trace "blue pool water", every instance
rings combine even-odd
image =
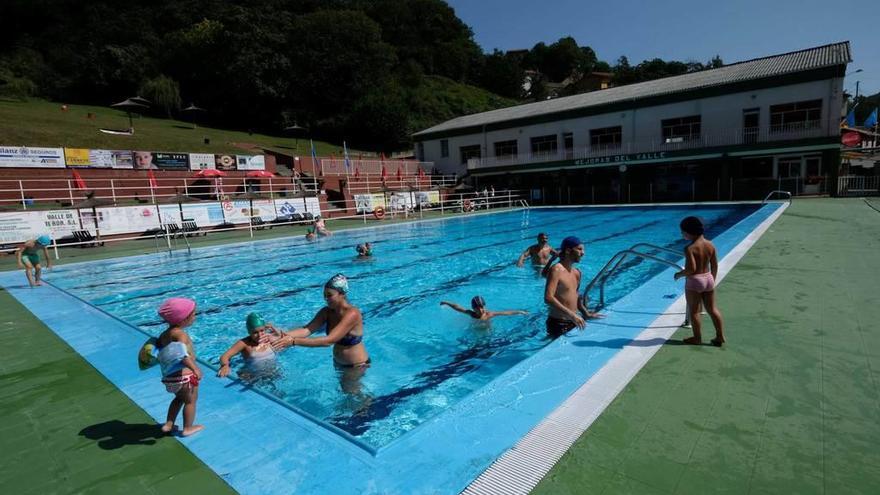
[[[350,301],[362,310],[365,320],[365,342],[373,364],[359,382],[342,384],[328,348],[293,348],[280,354],[273,379],[256,380],[254,387],[373,446],[382,447],[450,406],[545,346],[543,281],[531,267],[517,268],[513,263],[540,231],[547,232],[555,246],[567,235],[579,235],[586,243],[587,254],[581,265],[585,284],[614,253],[642,241],[678,249],[684,246],[677,223],[691,213],[704,218],[710,239],[757,210],[758,205],[535,209],[347,232],[313,243],[294,238],[200,249],[188,255],[141,257],[58,267],[49,279],[53,284],[154,336],[165,329],[155,312],[162,300],[175,295],[197,300],[199,315],[190,332],[203,365],[216,367],[217,359],[236,339],[245,336],[244,317],[255,310],[283,329],[306,324],[323,304],[321,288],[326,279],[339,271],[350,277]],[[466,306],[475,294],[483,295],[490,310],[524,309],[529,316],[497,317],[488,328],[472,323],[470,319],[438,304],[445,299]],[[606,299],[612,303],[667,267],[635,261],[608,285]],[[366,241],[373,241],[375,257],[369,261],[355,260],[354,245]]]

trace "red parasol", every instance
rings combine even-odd
[[[85,182],[79,174],[77,170],[72,169],[72,175],[75,187],[78,189],[83,190],[87,189],[87,186]]]
[[[247,172],[246,176],[249,177],[262,177],[267,178],[276,176],[274,174],[265,170],[256,170],[254,171]]]
[[[227,173],[223,171],[214,169],[204,169],[198,171],[195,175],[195,177],[203,178],[210,177],[223,177],[227,176]]]
[[[147,174],[147,175],[149,182],[151,188],[158,188],[158,183],[156,178],[152,169],[148,169]]]

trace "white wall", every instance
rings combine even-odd
[[[444,173],[464,174],[468,168],[460,162],[460,146],[481,145],[484,157],[494,157],[494,142],[517,139],[519,155],[525,155],[531,152],[530,138],[550,134],[557,134],[559,150],[563,148],[562,135],[569,132],[573,133],[575,151],[589,147],[589,130],[620,125],[622,129],[624,144],[628,142],[662,141],[661,120],[701,114],[701,133],[705,136],[732,134],[742,129],[742,110],[750,108],[760,108],[760,126],[763,132],[769,129],[770,106],[801,101],[819,99],[823,100],[822,117],[822,135],[832,136],[837,135],[841,107],[843,103],[842,78],[833,78],[826,80],[816,81],[751,91],[592,116],[487,132],[462,136],[449,137],[449,157],[442,158],[440,139],[424,140],[425,161],[433,161],[436,167]]]

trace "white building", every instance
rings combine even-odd
[[[531,189],[535,198],[554,203],[703,199],[737,199],[760,196],[778,187],[797,193],[821,192],[836,176],[840,160],[839,123],[844,102],[843,79],[847,65],[851,60],[848,41],[731,64],[715,69],[460,117],[413,134],[418,159],[433,162],[440,171],[472,177],[476,183]]]

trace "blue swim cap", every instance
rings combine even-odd
[[[52,244],[51,238],[47,235],[42,235],[38,237],[37,236],[36,240],[38,243],[44,246],[48,246]]]
[[[565,249],[578,247],[576,246],[583,244],[579,238],[575,236],[570,236],[563,239],[562,244],[559,251],[564,251]]]

